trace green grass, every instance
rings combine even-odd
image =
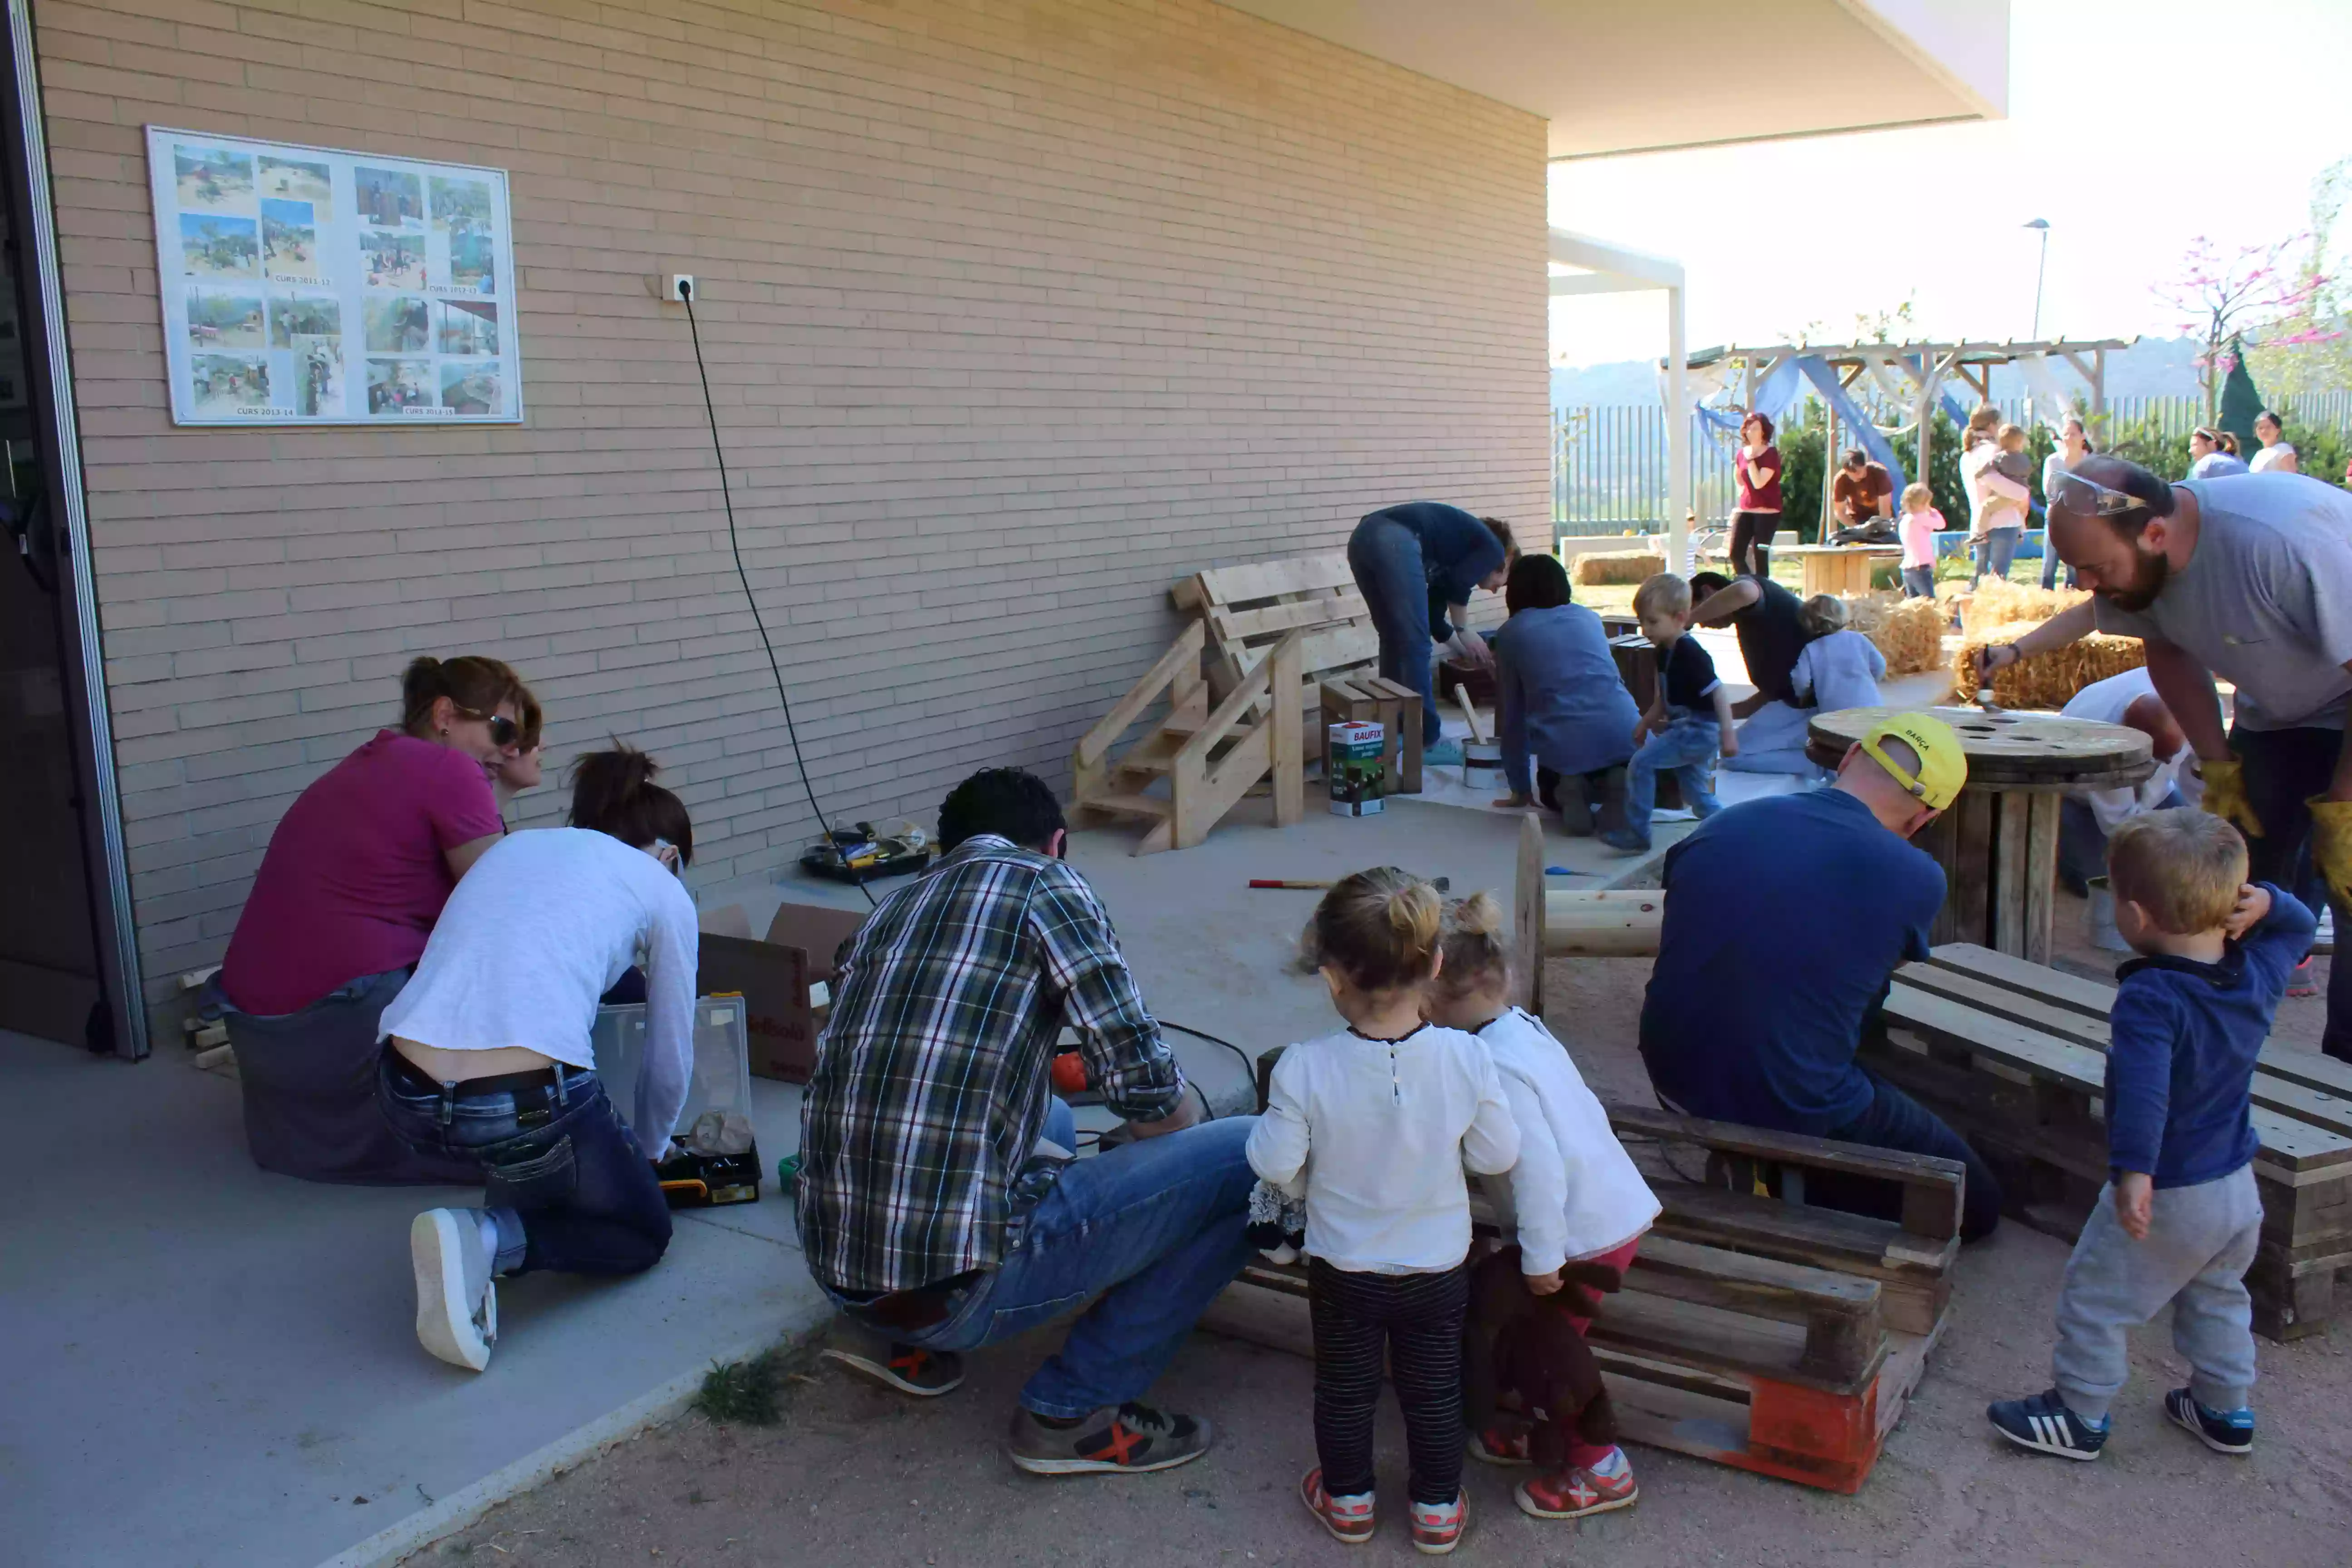
[[[691,1407],[716,1422],[764,1426],[776,1425],[782,1419],[782,1385],[791,1369],[789,1347],[777,1344],[743,1362],[715,1363],[705,1376]]]

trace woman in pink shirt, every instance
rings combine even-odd
[[[215,982],[237,1060],[249,1148],[261,1168],[313,1180],[372,1184],[479,1182],[478,1166],[417,1155],[393,1134],[373,1100],[377,1018],[404,983],[457,880],[504,832],[491,779],[538,739],[523,732],[522,716],[538,709],[512,668],[492,658],[415,659],[403,677],[403,727],[380,731],[304,790],[275,828]]]
[[[1773,443],[1774,422],[1762,413],[1750,413],[1741,426],[1743,445],[1734,457],[1737,495],[1729,549],[1733,574],[1769,577],[1769,547],[1780,521],[1782,503],[1782,458]]]

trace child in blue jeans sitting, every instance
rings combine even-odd
[[[1658,574],[1642,583],[1633,603],[1641,629],[1654,646],[1657,671],[1652,705],[1636,724],[1633,738],[1637,748],[1626,769],[1623,826],[1601,832],[1602,841],[1621,852],[1636,853],[1649,849],[1657,773],[1670,771],[1676,777],[1685,805],[1703,820],[1720,808],[1709,787],[1715,761],[1738,755],[1729,697],[1716,674],[1711,658],[1689,631],[1691,595],[1688,584],[1673,574]]]

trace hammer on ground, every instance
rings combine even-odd
[[[1252,879],[1247,885],[1252,889],[1327,890],[1336,886],[1336,879]],[[1450,889],[1450,879],[1443,876],[1429,879],[1435,890],[1443,894]]]

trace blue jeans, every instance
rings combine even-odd
[[[1681,789],[1684,804],[1703,820],[1721,809],[1710,788],[1719,739],[1716,718],[1711,714],[1672,717],[1664,731],[1649,735],[1626,765],[1624,818],[1625,830],[1646,841],[1649,837],[1659,773],[1673,773]]]
[[[1853,1120],[1822,1134],[1829,1139],[1958,1161],[1967,1165],[1960,1226],[1961,1238],[1973,1241],[1988,1235],[1998,1226],[2002,1194],[1997,1178],[1970,1145],[1939,1119],[1905,1093],[1865,1072],[1874,1089],[1873,1102]],[[1892,1219],[1900,1219],[1901,1191],[1892,1184],[1812,1171],[1807,1174],[1807,1200],[1826,1206]]]
[[[2045,527],[2042,543],[2043,560],[2041,587],[2047,592],[2054,588],[2058,573],[2063,563],[2052,545]],[[2071,589],[2077,586],[2076,575],[2073,568],[2069,566],[2064,568],[2067,586]]]
[[[1349,568],[1363,595],[1379,640],[1379,674],[1413,689],[1421,695],[1424,745],[1436,744],[1443,731],[1433,684],[1433,643],[1430,618],[1429,584],[1419,537],[1403,523],[1376,514],[1360,523],[1347,546]]]
[[[2251,879],[2268,881],[2293,892],[2317,911],[2321,902],[2333,907],[2338,933],[2352,930],[2352,910],[2332,900],[2308,853],[2312,837],[2308,801],[2326,789],[2344,741],[2343,731],[2311,726],[2258,731],[2235,723],[2228,739],[2242,763],[2247,800],[2266,831],[2247,840]],[[2352,1062],[2352,962],[2340,957],[2331,963],[2321,1047],[2326,1056]]]
[[[917,1331],[887,1331],[905,1342],[933,1350],[968,1352],[1023,1334],[1098,1298],[1073,1324],[1063,1346],[1029,1378],[1019,1397],[1023,1405],[1042,1416],[1072,1418],[1143,1396],[1188,1338],[1202,1310],[1237,1275],[1254,1249],[1246,1237],[1247,1200],[1255,1180],[1244,1150],[1256,1118],[1234,1116],[1071,1162],[1035,1208],[1015,1221],[1007,1254],[997,1268],[951,1295],[946,1318]],[[1045,1136],[1068,1148],[1076,1142],[1070,1111],[1057,1100],[1049,1113]],[[861,1305],[827,1290],[854,1317]]]
[[[1931,599],[1935,596],[1934,583],[1934,566],[1904,566],[1901,573],[1906,596]]]
[[[473,1162],[484,1177],[486,1205],[499,1225],[499,1248],[494,1267],[499,1275],[546,1270],[604,1275],[640,1274],[661,1259],[671,1237],[671,1216],[652,1165],[625,1127],[594,1072],[558,1066],[556,1087],[520,1092],[468,1093],[465,1083],[432,1088],[419,1071],[386,1046],[378,1065],[377,1101],[394,1131],[418,1152]]]
[[[1974,546],[1975,564],[1970,584],[1972,589],[1988,574],[2006,582],[2022,531],[2021,526],[1995,527]]]

